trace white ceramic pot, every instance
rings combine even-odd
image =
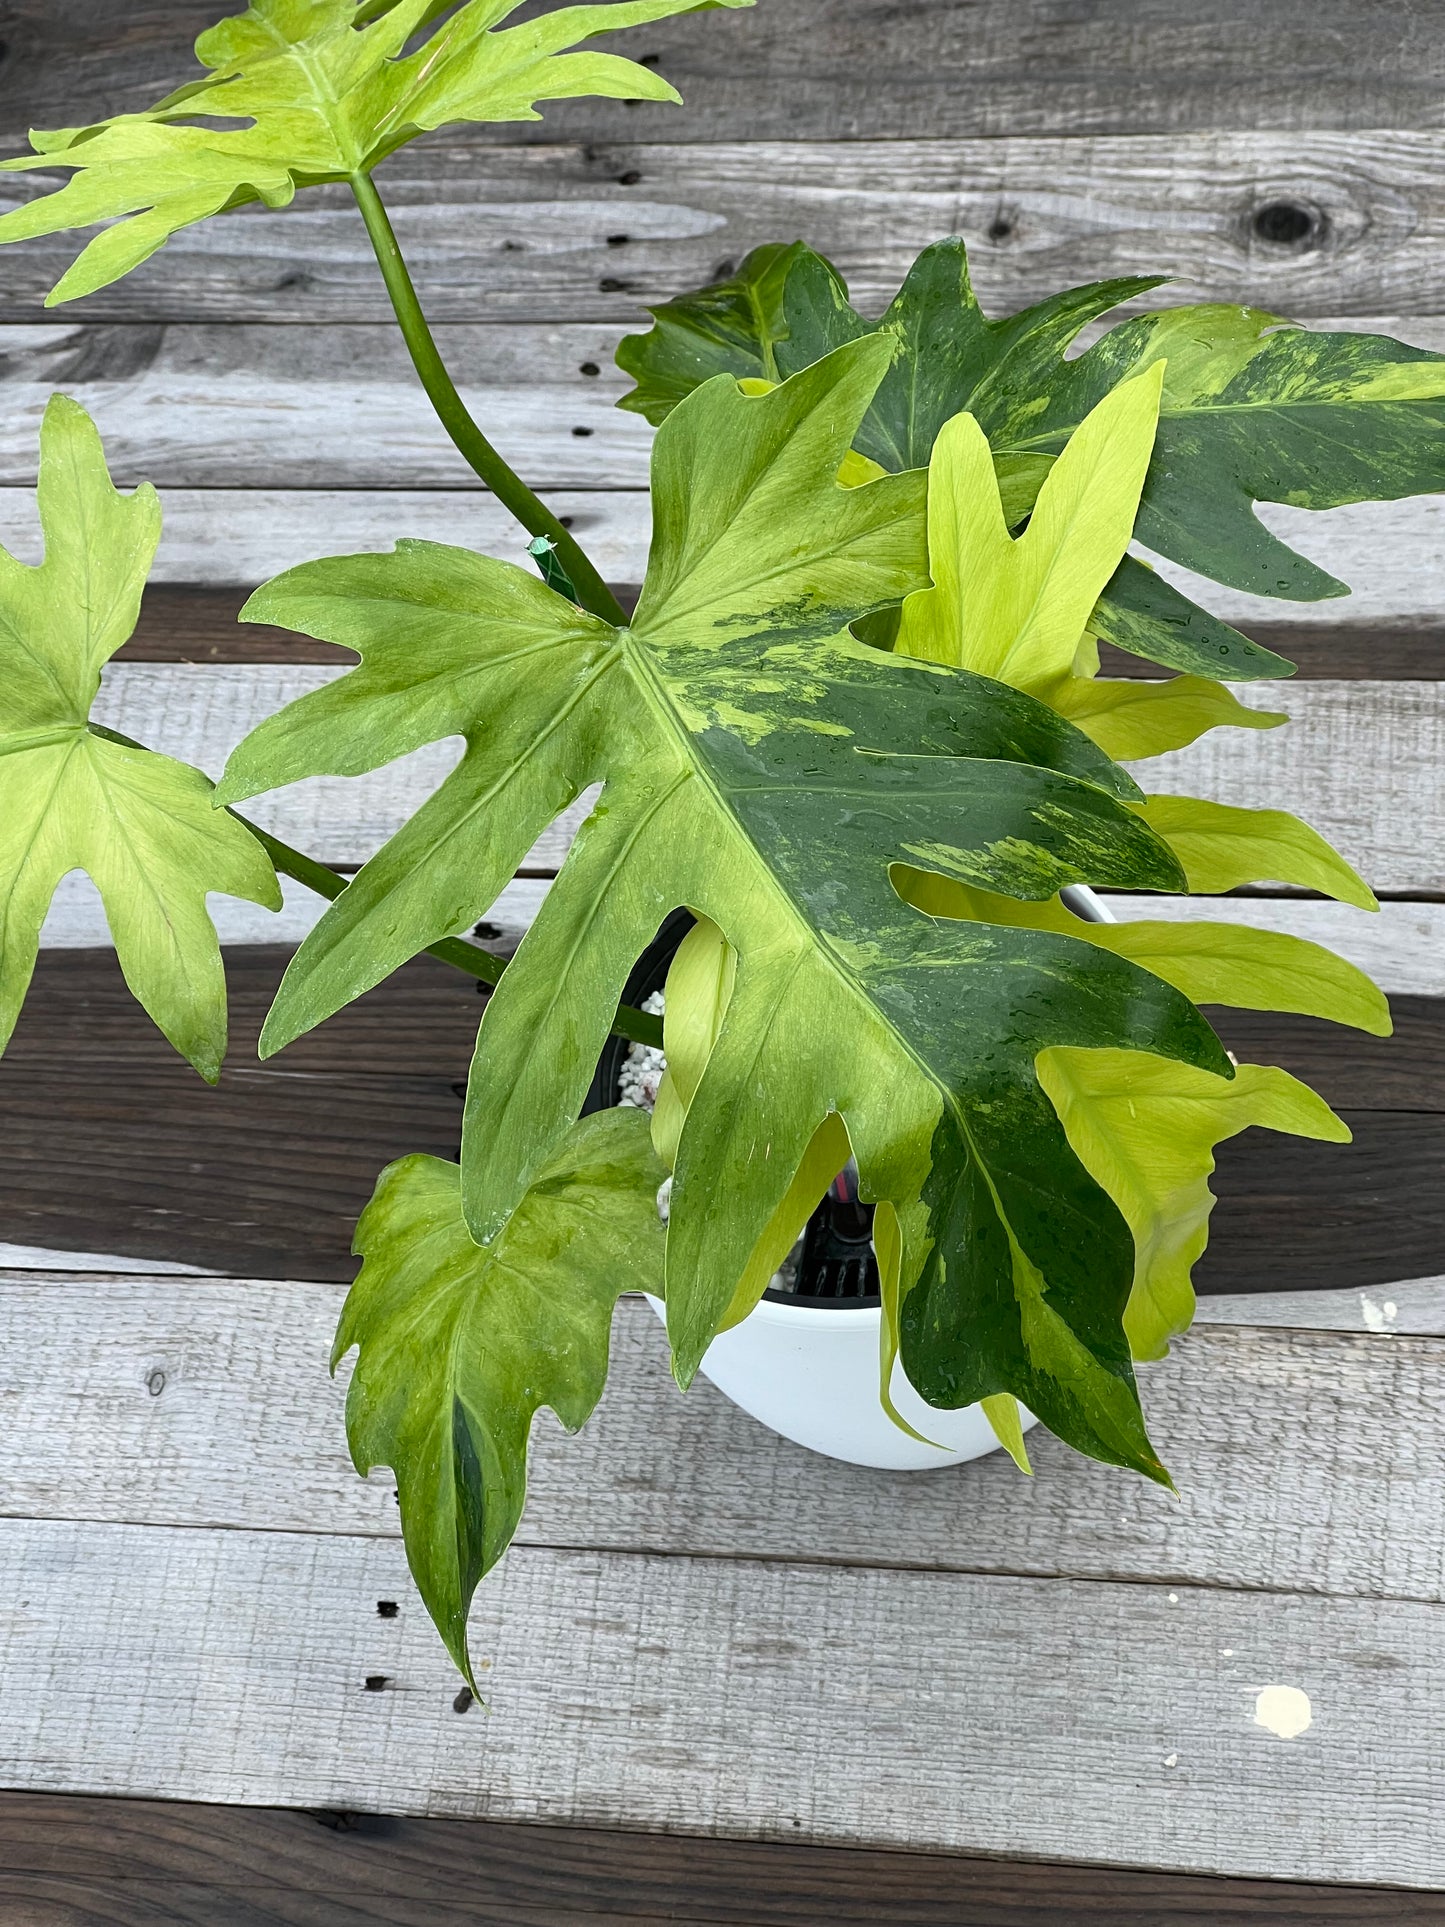
[[[878,1386],[881,1308],[801,1306],[765,1298],[741,1324],[715,1338],[704,1357],[701,1372],[742,1410],[785,1437],[816,1452],[852,1463],[888,1469],[926,1469],[973,1459],[997,1448],[994,1432],[978,1404],[949,1413],[927,1406],[895,1365],[892,1389],[896,1409],[933,1444],[922,1444],[895,1426],[880,1405]],[[665,1320],[662,1301],[651,1299],[655,1312]],[[1025,1428],[1035,1424],[1033,1415],[1023,1412]]]
[[[924,1403],[895,1362],[891,1391],[897,1412],[931,1443],[923,1444],[896,1427],[882,1407],[878,1390],[881,1307],[801,1305],[765,1298],[741,1324],[713,1339],[700,1369],[734,1404],[781,1435],[816,1452],[848,1462],[886,1469],[925,1469],[966,1461],[1000,1448],[980,1405],[942,1412]],[[1113,923],[1113,913],[1085,886],[1067,886],[1061,894],[1068,907],[1085,920]],[[1033,1414],[1020,1407],[1024,1430],[1037,1423]],[[665,1308],[659,1299],[648,1300],[665,1323]]]

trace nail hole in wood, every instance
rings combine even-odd
[[[389,1681],[389,1676],[382,1674],[367,1675],[364,1682],[365,1690],[369,1692],[378,1692],[384,1690]]]
[[[612,248],[617,248],[627,245],[630,237],[626,233],[610,234],[605,238],[607,247]]]
[[[473,1703],[473,1694],[469,1688],[463,1687],[456,1695],[453,1702],[453,1711],[459,1714],[465,1713]]]
[[[166,1382],[166,1374],[158,1368],[150,1372],[145,1382],[148,1393],[153,1397],[159,1396],[164,1389]]]
[[[617,177],[618,184],[629,186],[637,184],[643,179],[640,170],[630,169],[625,171]]]
[[[988,238],[996,243],[1004,241],[1010,238],[1014,232],[1013,224],[1007,217],[1000,215],[995,218],[988,229]]]
[[[722,280],[731,276],[736,270],[736,263],[733,259],[727,258],[717,262],[712,272],[715,280]]]
[[[589,437],[595,432],[592,428],[584,426],[575,426],[571,429],[571,433],[574,437],[581,438]]]
[[[603,277],[598,282],[599,291],[606,293],[621,292],[627,291],[630,284],[625,280],[613,277]]]
[[[583,375],[589,377],[597,377],[601,371],[598,363],[591,361],[584,361],[579,367],[579,372]]]
[[[378,1600],[376,1609],[379,1616],[386,1619],[394,1618],[398,1616],[399,1607],[397,1601],[387,1600]]]

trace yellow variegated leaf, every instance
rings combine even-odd
[[[1105,396],[1076,430],[1040,488],[1026,531],[1016,539],[1010,535],[987,438],[970,414],[954,416],[937,435],[929,471],[929,556],[933,586],[905,599],[896,648],[901,653],[995,677],[1048,701],[1054,684],[1073,674],[1076,655],[1100,593],[1127,549],[1153,442],[1164,366],[1159,363]]]
[[[1045,693],[1045,699],[1117,761],[1135,761],[1186,747],[1207,731],[1220,725],[1266,730],[1287,722],[1285,713],[1252,709],[1242,704],[1224,684],[1188,674],[1161,681],[1133,679],[1093,679],[1071,674]]]
[[[1208,1184],[1217,1143],[1253,1125],[1332,1142],[1349,1142],[1349,1130],[1316,1093],[1276,1066],[1240,1065],[1233,1080],[1140,1053],[1065,1047],[1045,1049],[1037,1060],[1038,1075],[1081,1162],[1117,1204],[1133,1232],[1136,1254],[1135,1280],[1125,1313],[1125,1327],[1136,1358],[1162,1358],[1171,1338],[1188,1328],[1195,1302],[1189,1273],[1205,1247],[1214,1198]]]
[[[1379,907],[1372,891],[1349,863],[1314,830],[1287,811],[1246,809],[1197,798],[1156,795],[1133,807],[1173,849],[1183,866],[1191,893],[1215,894],[1255,882],[1278,882],[1317,890],[1336,899],[1371,911]]]

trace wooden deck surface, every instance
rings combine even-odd
[[[478,994],[425,958],[265,1067],[251,1050],[270,989],[317,907],[294,890],[281,917],[218,904],[234,1001],[232,1057],[215,1093],[175,1062],[124,995],[95,898],[73,878],[61,889],[31,1000],[0,1074],[0,1902],[17,1927],[173,1920],[228,1927],[474,1922],[946,1923],[1445,1921],[1445,573],[1445,499],[1265,518],[1354,584],[1349,600],[1294,606],[1206,588],[1201,599],[1301,663],[1300,679],[1245,695],[1295,719],[1272,738],[1218,736],[1169,761],[1159,785],[1296,808],[1334,838],[1387,898],[1380,917],[1262,890],[1230,906],[1242,919],[1317,936],[1367,965],[1392,994],[1398,1036],[1386,1044],[1302,1020],[1220,1014],[1225,1041],[1315,1081],[1355,1130],[1347,1150],[1249,1134],[1223,1148],[1200,1324],[1143,1386],[1180,1501],[1040,1441],[1032,1483],[996,1458],[924,1476],[874,1474],[809,1458],[700,1385],[679,1399],[646,1307],[623,1304],[608,1396],[580,1441],[544,1419],[518,1546],[479,1594],[475,1627],[491,1704],[466,1706],[407,1580],[389,1482],[354,1478],[324,1360],[351,1260],[350,1225],[380,1165],[404,1151],[454,1152]],[[804,233],[877,302],[925,241],[960,230],[995,310],[1122,268],[1174,274],[1173,299],[1227,299],[1445,349],[1445,4],[1136,0],[760,0],[755,11],[659,23],[632,38],[681,84],[691,110],[559,102],[536,124],[416,145],[381,172],[428,311],[473,407],[621,586],[641,577],[649,430],[616,410],[615,342],[662,299],[764,241]],[[247,588],[303,557],[425,534],[517,557],[522,538],[458,460],[415,391],[357,217],[326,189],[185,234],[126,282],[60,312],[40,307],[68,244],[49,240],[0,254],[0,541],[30,557],[37,415],[56,385],[94,411],[122,479],[161,486],[167,530],[137,639],[105,678],[106,720],[214,771],[253,720],[339,671],[337,652],[231,622]],[[180,80],[210,0],[0,0],[0,135],[142,106]],[[444,745],[368,779],[300,784],[255,814],[343,868],[364,860],[451,763]],[[567,823],[544,838],[490,920],[495,944],[515,943],[567,844]],[[1313,1722],[1291,1740],[1256,1722],[1259,1693],[1283,1685],[1308,1694]],[[1280,200],[1305,210],[1304,238],[1275,246],[1255,218]],[[0,208],[35,190],[25,176],[0,176]]]

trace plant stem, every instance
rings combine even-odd
[[[350,881],[345,875],[293,848],[229,807],[227,812],[260,842],[278,871],[333,902]],[[507,964],[467,941],[455,937],[442,939],[426,948],[426,952],[482,981],[496,984]],[[660,1016],[620,1003],[611,1029],[631,1041],[661,1049],[664,1038]],[[88,727],[92,733],[121,746],[150,753],[147,746],[130,737],[92,722]]]
[[[369,173],[357,172],[349,178],[404,338],[420,380],[443,426],[468,464],[533,537],[544,536],[551,540],[583,607],[610,623],[625,625],[626,613],[572,535],[513,471],[472,418],[445,367],[427,323],[381,197]]]

